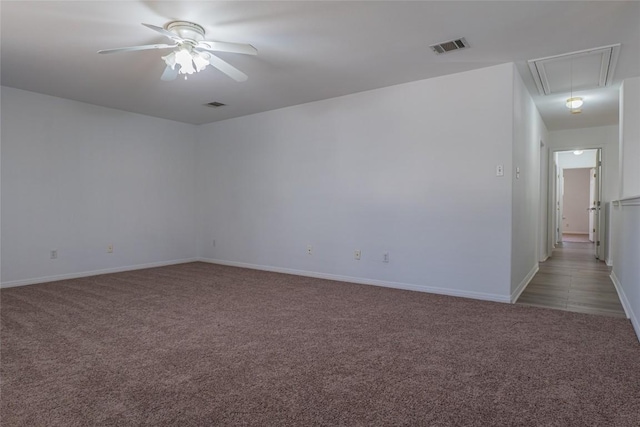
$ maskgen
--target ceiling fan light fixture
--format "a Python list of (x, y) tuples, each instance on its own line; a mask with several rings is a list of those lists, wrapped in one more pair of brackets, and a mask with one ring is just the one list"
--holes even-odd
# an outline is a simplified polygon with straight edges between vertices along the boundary
[(173, 69), (175, 69), (176, 61), (175, 55), (177, 55), (173, 51), (167, 55), (161, 57), (165, 62), (167, 65)]
[(202, 54), (197, 52), (193, 52), (193, 62), (195, 66), (197, 72), (199, 72), (203, 70), (209, 65), (210, 65), (209, 60)]
[(189, 50), (184, 48), (182, 48), (175, 52), (175, 61), (177, 65), (180, 65), (180, 70), (178, 71), (182, 74), (192, 74), (196, 72), (193, 61), (193, 56)]
[(186, 21), (172, 21), (164, 28), (155, 25), (142, 23), (144, 26), (170, 39), (172, 44), (160, 44), (144, 45), (110, 49), (104, 49), (97, 52), (101, 54), (157, 49), (176, 49), (161, 57), (167, 65), (160, 78), (164, 81), (172, 81), (180, 74), (184, 75), (186, 81), (187, 75), (202, 71), (210, 65), (237, 82), (247, 81), (247, 75), (222, 59), (212, 53), (219, 52), (237, 53), (249, 55), (257, 55), (257, 50), (249, 44), (217, 41), (204, 41), (205, 30), (201, 25)]

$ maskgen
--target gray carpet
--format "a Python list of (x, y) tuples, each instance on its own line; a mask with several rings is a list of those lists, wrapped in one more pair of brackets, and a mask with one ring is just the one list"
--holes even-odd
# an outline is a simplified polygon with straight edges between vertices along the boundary
[(351, 284), (198, 263), (187, 264), (1, 290), (1, 421), (3, 426), (175, 425), (328, 426), (414, 425), (445, 426), (640, 426), (640, 346), (628, 320)]

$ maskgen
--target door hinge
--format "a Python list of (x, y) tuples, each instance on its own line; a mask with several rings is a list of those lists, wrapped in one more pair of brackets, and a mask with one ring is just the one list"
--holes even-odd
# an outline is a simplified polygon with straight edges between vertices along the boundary
[(595, 231), (595, 227), (593, 230), (594, 234), (596, 230)]
[(600, 246), (600, 241), (597, 241), (597, 246)]
[(598, 201), (597, 204), (598, 207), (602, 206), (601, 205), (601, 201)]

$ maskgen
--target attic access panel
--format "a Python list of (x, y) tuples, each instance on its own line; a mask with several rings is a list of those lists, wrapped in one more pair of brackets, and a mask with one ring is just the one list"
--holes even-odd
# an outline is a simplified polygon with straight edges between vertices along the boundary
[(619, 52), (620, 44), (612, 45), (527, 61), (535, 82), (541, 95), (546, 95), (609, 86), (612, 81)]

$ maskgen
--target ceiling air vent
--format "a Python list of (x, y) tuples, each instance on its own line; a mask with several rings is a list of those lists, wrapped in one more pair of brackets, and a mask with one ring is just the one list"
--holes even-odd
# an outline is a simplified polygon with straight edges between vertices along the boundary
[(430, 46), (433, 51), (438, 54), (441, 54), (462, 49), (470, 47), (465, 38), (461, 38), (454, 40), (440, 43)]
[(206, 104), (205, 105), (212, 108), (215, 108), (219, 107), (227, 105), (226, 104), (214, 101)]

